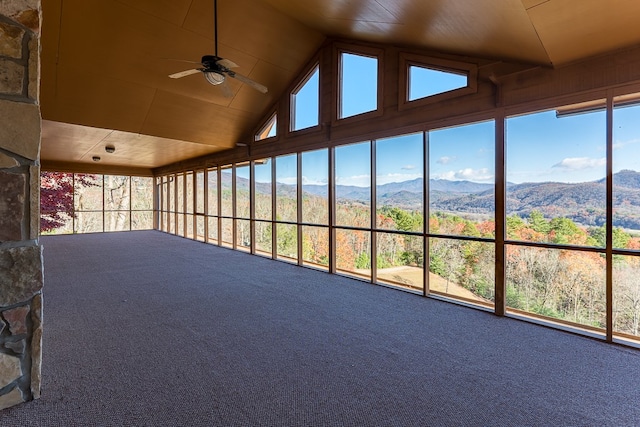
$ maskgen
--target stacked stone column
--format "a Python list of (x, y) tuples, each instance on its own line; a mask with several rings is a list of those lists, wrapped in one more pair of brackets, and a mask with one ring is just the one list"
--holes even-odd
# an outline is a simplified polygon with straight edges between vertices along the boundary
[(42, 252), (38, 241), (39, 231), (39, 160), (41, 123), (39, 101), (41, 0), (0, 0), (0, 410), (40, 396), (42, 325), (42, 297), (43, 273)]

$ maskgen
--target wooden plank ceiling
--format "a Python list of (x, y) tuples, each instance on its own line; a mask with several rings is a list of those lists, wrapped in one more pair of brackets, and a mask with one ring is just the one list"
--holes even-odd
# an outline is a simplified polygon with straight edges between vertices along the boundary
[[(218, 0), (218, 55), (239, 64), (238, 72), (269, 87), (267, 95), (229, 78), (232, 97), (226, 97), (199, 74), (177, 80), (167, 78), (169, 74), (198, 66), (175, 60), (199, 61), (203, 54), (213, 54), (213, 0), (48, 0), (43, 2), (43, 24), (41, 100), (43, 120), (42, 162), (67, 162), (80, 168), (98, 154), (103, 165), (152, 168), (234, 147), (238, 142), (249, 143), (252, 132), (327, 37), (335, 37), (424, 48), (429, 50), (555, 66), (640, 43), (640, 26), (634, 24), (640, 15), (640, 3), (636, 0), (324, 0)], [(110, 155), (103, 150), (105, 144), (115, 145), (116, 152)]]

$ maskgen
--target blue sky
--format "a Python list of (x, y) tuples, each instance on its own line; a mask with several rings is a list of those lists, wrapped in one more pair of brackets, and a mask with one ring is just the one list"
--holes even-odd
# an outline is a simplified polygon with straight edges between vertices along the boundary
[(511, 182), (536, 182), (547, 181), (570, 182), (582, 182), (602, 179), (606, 173), (606, 127), (604, 111), (580, 114), (557, 118), (554, 110), (507, 119), (506, 130), (507, 152), (507, 180)]
[[(560, 182), (582, 182), (598, 180), (605, 176), (606, 160), (606, 117), (604, 111), (586, 113), (558, 118), (554, 110), (508, 118), (506, 125), (506, 161), (507, 181), (515, 183), (555, 181)], [(433, 179), (466, 180), (476, 182), (493, 183), (495, 178), (494, 123), (489, 121), (433, 131), (429, 132), (429, 177)], [(423, 177), (422, 133), (415, 133), (376, 141), (377, 159), (377, 183), (400, 182)], [(374, 109), (377, 101), (375, 92), (377, 69), (373, 58), (345, 55), (344, 94), (348, 99), (343, 105), (343, 117)], [(640, 170), (640, 106), (617, 109), (614, 114), (614, 172), (624, 169)], [(343, 185), (369, 186), (371, 173), (369, 160), (370, 144), (365, 142), (336, 148), (336, 184)], [(304, 86), (298, 94), (296, 101), (297, 120), (307, 126), (317, 125), (318, 118), (318, 76), (315, 72), (308, 86)], [(304, 153), (302, 175), (304, 184), (327, 184), (327, 150)], [(296, 161), (292, 155), (277, 160), (277, 181), (295, 185)], [(429, 72), (419, 73), (415, 76), (443, 76), (442, 85), (460, 84), (458, 80), (452, 81), (446, 74)], [(414, 77), (415, 93), (429, 92), (428, 82)], [(256, 179), (261, 182), (269, 181), (268, 173), (271, 168), (262, 168), (256, 172)]]

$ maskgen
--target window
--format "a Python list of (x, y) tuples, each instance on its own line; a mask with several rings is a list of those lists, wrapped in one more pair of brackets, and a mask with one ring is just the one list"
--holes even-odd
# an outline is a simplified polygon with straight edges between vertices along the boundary
[(302, 264), (323, 269), (328, 267), (329, 259), (328, 218), (329, 209), (328, 188), (328, 149), (302, 152), (302, 168), (301, 172), (302, 178), (302, 223), (307, 224), (321, 225), (325, 227), (305, 225), (301, 228), (302, 238)]
[(335, 147), (335, 195), (336, 213), (335, 224), (340, 225), (354, 227), (370, 228), (371, 224), (371, 153), (370, 142), (353, 144)]
[(340, 272), (364, 279), (371, 279), (371, 162), (371, 142), (365, 142), (341, 146), (335, 148), (335, 225), (349, 227), (349, 229), (335, 229), (335, 241), (336, 251), (335, 255), (336, 269)]
[(185, 206), (186, 204), (185, 225), (186, 228), (185, 233), (185, 237), (194, 238), (194, 203), (195, 199), (194, 182), (193, 171), (188, 171), (190, 172), (185, 173)]
[(102, 175), (82, 174), (73, 174), (74, 191), (73, 193), (75, 216), (73, 231), (75, 233), (103, 232), (104, 228), (103, 221), (104, 217), (103, 194), (103, 182), (104, 178)]
[(260, 129), (253, 139), (256, 141), (258, 141), (274, 137), (277, 135), (277, 115), (275, 112), (264, 125)]
[(422, 232), (423, 228), (423, 219), (422, 221), (424, 189), (423, 172), (424, 166), (423, 133), (412, 134), (378, 140), (376, 142), (376, 209), (377, 229), (383, 229)]
[(640, 237), (640, 202), (636, 195), (640, 190), (640, 123), (638, 119), (640, 115), (640, 104), (636, 103), (628, 104), (622, 98), (615, 100), (613, 116), (613, 204), (614, 209), (613, 222), (614, 230), (613, 247), (620, 249), (640, 249), (640, 241), (629, 238), (629, 233)]
[[(153, 229), (153, 201), (154, 179), (147, 177), (139, 177), (49, 172), (41, 172), (41, 233), (49, 234), (82, 233)], [(163, 177), (162, 194), (164, 202), (161, 206), (167, 210), (174, 208), (168, 204), (170, 198), (169, 185), (173, 185), (174, 176)], [(173, 226), (171, 219), (175, 216), (171, 214), (163, 221), (159, 221), (158, 227), (170, 231)]]
[(405, 71), (399, 75), (399, 109), (410, 108), (428, 105), (448, 99), (477, 92), (477, 80), (478, 70), (475, 64), (405, 53), (400, 53), (400, 68)]
[(606, 217), (605, 176), (606, 155), (605, 112), (600, 111), (558, 116), (554, 110), (507, 118), (506, 123), (506, 178), (508, 183), (506, 204), (507, 216), (507, 238), (515, 240), (589, 246), (604, 246), (604, 241), (599, 236)]
[(341, 119), (372, 111), (378, 110), (378, 58), (374, 57), (344, 52), (340, 54), (339, 95), (338, 117)]
[(218, 229), (219, 219), (218, 214), (219, 210), (218, 189), (218, 169), (207, 169), (207, 242), (217, 244), (219, 243), (219, 237)]
[(371, 276), (371, 232), (360, 230), (338, 229), (335, 231), (336, 237), (336, 269), (342, 273), (350, 275), (359, 278), (370, 280)]
[(302, 197), (302, 223), (328, 225), (328, 149), (306, 152), (302, 153), (302, 169), (301, 173), (302, 177), (303, 192)]
[(297, 195), (298, 187), (297, 183), (298, 173), (297, 154), (276, 157), (276, 219), (279, 223), (276, 224), (276, 229), (277, 239), (275, 243), (278, 258), (291, 262), (297, 262), (298, 258), (298, 235), (297, 231), (298, 211), (298, 204)]
[(276, 223), (277, 233), (277, 254), (279, 259), (293, 263), (297, 262), (298, 256), (298, 245), (297, 226), (294, 224)]
[(131, 230), (136, 230), (153, 229), (153, 201), (151, 196), (153, 193), (153, 178), (143, 177), (131, 177)]
[[(495, 153), (495, 130), (493, 120), (431, 131), (428, 133), (429, 149), (429, 208), (428, 229), (430, 234), (452, 236), (449, 238), (430, 236), (428, 260), (430, 292), (442, 294), (483, 306), (492, 306), (494, 297), (494, 245), (485, 241), (494, 239), (495, 229), (494, 213), (495, 209), (494, 195), (495, 179), (494, 169)], [(463, 240), (459, 236), (468, 237)]]
[(639, 94), (614, 98), (613, 126), (613, 248), (628, 252), (630, 256), (619, 254), (614, 255), (613, 274), (613, 325), (616, 332), (628, 335), (635, 339), (640, 339), (640, 282), (638, 278), (640, 274), (640, 257), (636, 251), (640, 248), (640, 200), (637, 195), (640, 194), (640, 125), (638, 119), (640, 115)]
[[(546, 111), (508, 118), (506, 122), (506, 235), (506, 287), (507, 305), (511, 312), (524, 312), (557, 319), (601, 332), (605, 326), (605, 260), (601, 253), (583, 250), (588, 247), (603, 247), (605, 242), (606, 204), (606, 115), (604, 111), (585, 111), (581, 108), (569, 106), (553, 111)], [(537, 247), (518, 245), (518, 241), (545, 243)]]
[(236, 165), (235, 172), (235, 207), (236, 229), (236, 245), (238, 249), (249, 250), (251, 242), (250, 223), (250, 166), (240, 166)]
[(429, 171), (430, 175), (429, 188), (429, 232), (433, 234), (494, 238), (494, 159), (495, 133), (493, 121), (436, 130), (429, 132)]
[(185, 234), (184, 211), (185, 209), (184, 174), (176, 174), (176, 195), (175, 199), (176, 205), (176, 234), (180, 236), (184, 236)]
[(236, 166), (235, 185), (236, 209), (236, 213), (235, 217), (237, 218), (250, 219), (250, 166)]
[(105, 204), (104, 227), (104, 231), (120, 231), (130, 229), (130, 177), (122, 176), (105, 175), (104, 180), (104, 198)]
[(206, 219), (204, 215), (205, 211), (204, 170), (195, 171), (195, 212), (194, 223), (196, 240), (205, 241), (205, 223)]
[(290, 106), (291, 110), (291, 118), (290, 129), (293, 131), (301, 130), (319, 125), (319, 67), (317, 64), (311, 71), (307, 77), (294, 91), (291, 96)]
[(273, 218), (272, 169), (273, 162), (271, 158), (254, 161), (255, 187), (255, 249), (256, 253), (261, 255), (272, 256), (273, 250), (273, 226), (271, 222)]
[(408, 100), (411, 101), (466, 87), (468, 83), (468, 77), (465, 73), (461, 73), (446, 71), (415, 65), (410, 65), (408, 71), (409, 75), (408, 80)]
[(420, 235), (423, 231), (424, 189), (423, 171), (424, 147), (423, 132), (376, 140), (376, 227), (380, 230), (388, 230), (417, 233), (412, 235), (402, 233), (376, 232), (376, 257), (378, 281), (414, 290), (423, 290), (424, 276), (423, 264), (424, 258), (424, 237)]
[(280, 221), (293, 222), (297, 222), (297, 155), (292, 155), (276, 157), (276, 220)]
[(495, 252), (493, 243), (463, 239), (431, 237), (429, 241), (429, 286), (430, 292), (442, 294), (464, 300), (477, 305), (492, 306), (494, 300), (495, 278)]
[(220, 206), (220, 210), (221, 214), (219, 219), (221, 234), (219, 235), (220, 245), (228, 247), (233, 247), (234, 240), (233, 238), (234, 232), (233, 209), (234, 201), (232, 189), (233, 177), (232, 168), (229, 164), (225, 166), (221, 167), (220, 175), (220, 197), (221, 201)]
[(221, 205), (221, 209), (220, 216), (227, 217), (233, 217), (232, 178), (232, 170), (230, 166), (226, 166), (221, 168), (220, 179)]
[(260, 160), (254, 162), (255, 184), (255, 218), (259, 220), (272, 220), (272, 158)]
[(176, 234), (176, 176), (172, 174), (168, 176), (167, 185), (168, 200), (167, 201), (169, 206), (168, 211), (168, 231), (173, 234)]

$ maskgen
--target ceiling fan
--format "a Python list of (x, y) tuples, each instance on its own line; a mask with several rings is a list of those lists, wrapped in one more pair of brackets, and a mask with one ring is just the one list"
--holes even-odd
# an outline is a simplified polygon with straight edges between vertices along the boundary
[(231, 92), (226, 83), (226, 76), (233, 78), (257, 90), (262, 93), (267, 93), (268, 89), (263, 85), (254, 81), (247, 77), (236, 72), (230, 69), (239, 67), (238, 65), (231, 61), (218, 56), (217, 33), (217, 0), (214, 0), (214, 43), (215, 51), (214, 55), (204, 55), (201, 59), (200, 63), (202, 67), (179, 72), (169, 75), (170, 78), (176, 79), (199, 73), (203, 73), (207, 81), (213, 85), (220, 85), (226, 96), (232, 96)]

